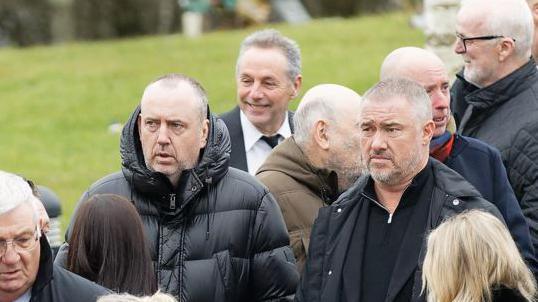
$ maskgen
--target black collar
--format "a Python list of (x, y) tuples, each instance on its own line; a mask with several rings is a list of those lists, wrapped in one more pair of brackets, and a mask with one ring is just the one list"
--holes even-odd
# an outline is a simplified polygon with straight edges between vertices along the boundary
[(466, 102), (481, 110), (482, 110), (498, 106), (511, 99), (516, 95), (532, 86), (536, 82), (530, 79), (536, 76), (537, 70), (534, 59), (531, 58), (528, 62), (505, 77), (486, 87), (479, 88), (464, 79), (463, 70), (456, 75), (464, 84), (468, 93), (465, 97)]
[(32, 296), (39, 296), (39, 292), (51, 282), (53, 275), (53, 264), (52, 251), (47, 239), (45, 235), (40, 236), (40, 256), (39, 267), (35, 282), (32, 286)]

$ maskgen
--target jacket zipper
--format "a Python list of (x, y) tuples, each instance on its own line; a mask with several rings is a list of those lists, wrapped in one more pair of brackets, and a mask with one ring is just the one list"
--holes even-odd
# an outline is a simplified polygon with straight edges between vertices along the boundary
[(175, 210), (176, 206), (176, 194), (172, 193), (173, 194), (169, 194), (170, 208), (170, 210)]
[(393, 213), (389, 213), (391, 212), (384, 206), (374, 199), (370, 197), (363, 193), (361, 193), (361, 195), (373, 202), (377, 205), (385, 210), (389, 215), (387, 222), (389, 224), (391, 224), (393, 216)]
[(183, 269), (184, 259), (184, 249), (185, 229), (185, 222), (182, 222), (180, 228), (181, 228), (180, 239), (180, 246), (179, 271), (179, 280), (178, 289), (179, 287), (178, 296), (179, 296), (181, 301), (183, 300), (182, 295), (183, 288), (182, 288), (184, 273)]

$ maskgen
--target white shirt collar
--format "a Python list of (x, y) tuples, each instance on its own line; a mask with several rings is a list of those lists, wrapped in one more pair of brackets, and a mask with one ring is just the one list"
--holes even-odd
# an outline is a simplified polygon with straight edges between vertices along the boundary
[[(259, 140), (264, 134), (259, 131), (248, 119), (244, 113), (240, 111), (241, 126), (242, 126), (244, 140), (245, 146), (245, 151), (248, 152)], [(279, 134), (284, 138), (288, 138), (291, 134), (291, 129), (289, 123), (288, 116), (288, 112), (286, 111), (284, 120), (281, 126), (277, 132)]]
[(12, 302), (29, 302), (31, 298), (31, 288), (29, 288), (26, 292), (15, 300)]

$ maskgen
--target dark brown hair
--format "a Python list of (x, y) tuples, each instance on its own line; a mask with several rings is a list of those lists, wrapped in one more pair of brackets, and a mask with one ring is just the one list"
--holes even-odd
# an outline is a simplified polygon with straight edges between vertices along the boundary
[(67, 264), (69, 270), (85, 278), (117, 292), (125, 292), (135, 295), (150, 295), (157, 291), (156, 280), (151, 260), (149, 249), (144, 232), (142, 221), (134, 205), (126, 199), (120, 196), (112, 194), (97, 194), (85, 201), (78, 210), (69, 244), (69, 248)]

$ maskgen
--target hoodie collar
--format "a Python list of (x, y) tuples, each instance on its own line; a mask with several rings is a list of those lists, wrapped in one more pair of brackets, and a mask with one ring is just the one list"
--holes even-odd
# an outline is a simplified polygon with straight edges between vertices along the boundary
[(50, 283), (53, 277), (53, 263), (52, 252), (46, 236), (43, 233), (40, 238), (40, 258), (38, 272), (34, 283), (31, 290), (33, 297), (41, 295), (39, 293)]

